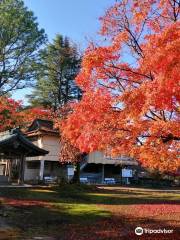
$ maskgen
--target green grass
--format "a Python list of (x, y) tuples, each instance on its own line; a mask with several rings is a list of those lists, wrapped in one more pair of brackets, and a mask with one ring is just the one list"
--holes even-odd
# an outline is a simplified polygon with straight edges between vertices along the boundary
[[(42, 188), (0, 188), (0, 208), (10, 205), (12, 207), (5, 209), (5, 211), (7, 216), (5, 220), (8, 224), (12, 226), (16, 229), (20, 229), (21, 234), (24, 232), (26, 236), (32, 236), (36, 231), (36, 234), (49, 234), (55, 231), (56, 227), (65, 224), (80, 224), (85, 225), (93, 223), (96, 221), (110, 216), (110, 212), (102, 209), (97, 206), (95, 202), (91, 201), (88, 195), (89, 191), (93, 191), (96, 189), (85, 186), (77, 185), (65, 185), (67, 186), (48, 188), (50, 187)], [(23, 205), (25, 202), (25, 206)]]
[[(170, 221), (175, 221), (179, 216), (176, 209), (167, 213), (164, 213), (163, 217), (156, 216), (158, 212), (161, 206), (168, 206), (167, 209), (180, 203), (180, 196), (178, 192), (174, 193), (141, 190), (121, 189), (111, 188), (113, 189), (98, 189), (94, 186), (78, 185), (63, 185), (65, 186), (52, 187), (30, 188), (0, 188), (0, 213), (3, 212), (0, 216), (5, 213), (6, 217), (0, 217), (7, 225), (11, 227), (19, 234), (19, 238), (17, 237), (14, 239), (25, 239), (29, 237), (42, 235), (49, 236), (66, 236), (70, 230), (78, 228), (75, 234), (79, 231), (79, 235), (86, 233), (86, 227), (94, 229), (93, 232), (99, 231), (98, 223), (104, 221), (109, 221), (107, 226), (100, 224), (105, 228), (101, 230), (104, 231), (110, 227), (111, 223), (116, 216), (117, 220), (117, 225), (119, 221), (118, 229), (122, 227), (123, 221), (128, 223), (128, 226), (134, 226), (138, 221), (143, 224), (148, 219), (154, 222), (158, 221), (164, 224), (170, 224)], [(134, 208), (141, 209), (145, 208), (144, 213), (138, 216), (140, 211), (132, 215)], [(157, 213), (154, 215), (155, 209)], [(147, 213), (146, 209), (151, 209), (147, 211)]]

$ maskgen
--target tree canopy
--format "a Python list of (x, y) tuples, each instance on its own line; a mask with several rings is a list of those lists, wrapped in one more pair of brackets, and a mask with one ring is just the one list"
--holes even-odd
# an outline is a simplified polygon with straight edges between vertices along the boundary
[(46, 119), (51, 119), (51, 111), (47, 109), (40, 108), (36, 108), (38, 107), (24, 109), (21, 102), (20, 101), (16, 101), (10, 98), (4, 97), (0, 97), (0, 132), (12, 129), (12, 128), (21, 127), (27, 127), (33, 120), (37, 118)]
[(8, 130), (15, 127), (15, 126), (19, 126), (22, 121), (22, 115), (20, 114), (19, 113), (21, 106), (20, 102), (15, 101), (12, 99), (1, 97), (0, 100), (1, 104), (0, 105), (0, 132), (3, 131)]
[(43, 29), (38, 29), (38, 24), (34, 16), (33, 12), (28, 10), (24, 5), (23, 0), (2, 0), (0, 3), (0, 96), (4, 95), (12, 90), (21, 89), (27, 86), (32, 86), (35, 78), (36, 69), (35, 64), (38, 60), (38, 51), (40, 47), (45, 41), (46, 37)]
[(104, 16), (100, 18), (101, 24), (100, 34), (104, 40), (102, 46), (92, 41), (89, 45), (82, 60), (81, 70), (76, 79), (77, 83), (84, 92), (82, 99), (79, 103), (74, 104), (74, 110), (64, 122), (61, 128), (63, 134), (70, 140), (72, 144), (83, 152), (90, 152), (96, 150), (104, 150), (108, 151), (113, 155), (125, 154), (134, 157), (145, 166), (162, 171), (176, 171), (180, 166), (180, 162), (178, 153), (180, 136), (179, 115), (180, 86), (179, 88), (180, 70), (180, 23), (179, 19), (180, 9), (180, 1), (174, 0), (138, 0), (134, 1), (128, 0), (117, 1), (117, 2), (105, 12)]
[(80, 65), (80, 56), (74, 43), (70, 43), (69, 38), (57, 35), (53, 41), (53, 43), (49, 43), (41, 52), (41, 60), (38, 66), (38, 72), (37, 83), (34, 92), (29, 96), (29, 100), (32, 105), (40, 105), (53, 107), (56, 111), (60, 107), (61, 107), (69, 101), (75, 99), (79, 99), (81, 95), (81, 92), (79, 88), (75, 83), (75, 78), (78, 73)]

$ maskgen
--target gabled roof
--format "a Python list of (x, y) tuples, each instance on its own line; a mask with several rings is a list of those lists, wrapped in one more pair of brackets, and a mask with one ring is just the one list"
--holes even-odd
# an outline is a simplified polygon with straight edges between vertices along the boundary
[(13, 129), (10, 131), (8, 131), (0, 133), (0, 154), (2, 154), (6, 156), (14, 156), (12, 157), (24, 155), (27, 156), (39, 156), (48, 154), (48, 151), (45, 150), (40, 148), (27, 139), (19, 129)]
[(58, 130), (54, 128), (53, 121), (40, 119), (35, 119), (29, 127), (25, 134), (28, 136), (44, 134), (48, 134), (59, 135), (59, 134)]
[(35, 119), (30, 126), (29, 125), (28, 131), (41, 130), (39, 129), (49, 130), (53, 130), (53, 122), (49, 120), (37, 119)]

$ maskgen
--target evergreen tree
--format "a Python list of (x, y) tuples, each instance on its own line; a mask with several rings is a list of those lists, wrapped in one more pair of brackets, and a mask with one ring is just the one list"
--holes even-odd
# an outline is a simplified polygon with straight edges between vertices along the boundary
[(34, 82), (36, 71), (35, 67), (38, 60), (38, 50), (41, 45), (45, 42), (46, 38), (45, 34), (43, 29), (39, 29), (35, 18), (32, 11), (29, 11), (24, 5), (23, 0), (2, 0), (0, 3), (0, 96), (9, 94), (12, 90), (21, 89), (27, 86), (31, 86)]
[(53, 107), (55, 111), (58, 107), (62, 107), (64, 105), (69, 101), (75, 99), (79, 99), (81, 96), (81, 91), (76, 85), (74, 80), (79, 70), (80, 66), (80, 57), (77, 50), (76, 46), (70, 42), (68, 38), (60, 35), (57, 35), (53, 41), (53, 43), (48, 44), (46, 48), (41, 51), (41, 62), (39, 66), (38, 65), (39, 70), (36, 87), (32, 94), (28, 96), (31, 105), (41, 105), (47, 107)]

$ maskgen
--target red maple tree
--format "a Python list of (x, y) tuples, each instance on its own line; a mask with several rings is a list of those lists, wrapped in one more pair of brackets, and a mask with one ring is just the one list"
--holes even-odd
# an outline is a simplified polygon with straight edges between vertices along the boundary
[(75, 169), (74, 175), (72, 180), (71, 181), (75, 183), (79, 183), (80, 181), (80, 164), (83, 160), (83, 155), (78, 148), (74, 146), (71, 142), (66, 136), (63, 130), (62, 131), (65, 119), (67, 119), (68, 115), (72, 112), (72, 105), (71, 103), (67, 103), (64, 107), (62, 107), (55, 112), (54, 114), (55, 124), (55, 128), (58, 128), (59, 130), (60, 142), (59, 147), (60, 145), (59, 156), (59, 160), (60, 164), (70, 164), (74, 165)]
[(23, 117), (20, 113), (21, 103), (20, 101), (16, 101), (10, 98), (1, 97), (0, 100), (0, 131), (3, 131), (8, 130), (15, 127), (15, 126), (19, 126), (22, 122)]
[(123, 0), (116, 3), (110, 8), (106, 12), (104, 16), (100, 18), (102, 24), (100, 33), (104, 41), (100, 46), (96, 43), (91, 43), (85, 52), (82, 62), (81, 70), (76, 79), (76, 81), (84, 93), (82, 100), (78, 103), (74, 105), (74, 110), (63, 123), (62, 130), (66, 137), (70, 140), (72, 144), (83, 152), (90, 152), (96, 150), (103, 150), (110, 151), (112, 155), (126, 154), (136, 158), (145, 166), (163, 171), (176, 171), (180, 166), (180, 161), (178, 157), (180, 134), (179, 118), (180, 82), (180, 62), (179, 58), (180, 54), (180, 23), (179, 19), (180, 9), (180, 2), (176, 0)]
[(0, 97), (0, 132), (7, 130), (9, 130), (16, 127), (24, 127), (31, 123), (34, 119), (38, 118), (45, 119), (51, 119), (51, 111), (48, 109), (39, 108), (35, 108), (23, 109), (22, 102), (20, 101), (16, 101), (11, 98), (4, 97)]
[(23, 114), (23, 124), (26, 125), (31, 124), (34, 120), (38, 118), (41, 119), (48, 120), (52, 120), (52, 118), (53, 114), (51, 109), (46, 109), (42, 107), (31, 107), (27, 109), (25, 109), (20, 113)]

